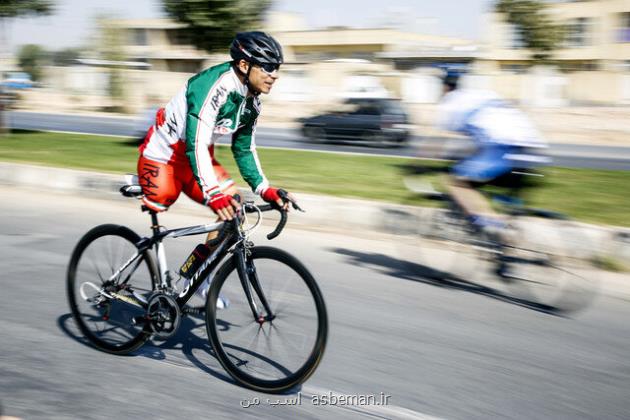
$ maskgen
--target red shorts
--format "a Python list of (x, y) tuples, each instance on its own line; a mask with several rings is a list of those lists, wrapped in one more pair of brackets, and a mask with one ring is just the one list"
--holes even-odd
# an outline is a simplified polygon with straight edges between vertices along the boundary
[[(176, 201), (182, 191), (193, 200), (201, 204), (205, 204), (205, 198), (192, 172), (190, 165), (187, 161), (177, 160), (165, 164), (148, 159), (140, 155), (137, 168), (139, 180), (144, 195), (143, 204), (155, 211), (164, 211)], [(212, 159), (213, 168), (222, 192), (234, 187), (234, 183), (227, 172), (216, 160)]]

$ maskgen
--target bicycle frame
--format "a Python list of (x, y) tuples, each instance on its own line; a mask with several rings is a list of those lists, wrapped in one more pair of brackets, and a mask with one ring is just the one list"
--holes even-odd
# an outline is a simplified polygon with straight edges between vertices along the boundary
[[(150, 212), (152, 220), (152, 236), (143, 238), (135, 244), (138, 248), (136, 253), (111, 276), (110, 280), (115, 278), (128, 267), (134, 263), (139, 264), (143, 253), (154, 248), (157, 256), (158, 264), (158, 278), (153, 280), (156, 287), (165, 290), (171, 288), (171, 279), (167, 264), (165, 251), (162, 242), (164, 238), (175, 238), (203, 234), (227, 228), (227, 232), (215, 250), (200, 266), (190, 279), (187, 286), (181, 291), (175, 299), (181, 310), (203, 282), (223, 260), (233, 246), (237, 245), (233, 251), (237, 257), (237, 270), (253, 316), (260, 323), (272, 320), (274, 316), (261, 288), (254, 266), (248, 266), (246, 262), (246, 250), (245, 239), (240, 232), (238, 218), (228, 222), (219, 222), (161, 231), (156, 212)], [(252, 287), (259, 298), (268, 316), (260, 315), (252, 293)], [(131, 274), (120, 283), (124, 284), (130, 278)], [(224, 224), (229, 223), (233, 226), (228, 226)]]

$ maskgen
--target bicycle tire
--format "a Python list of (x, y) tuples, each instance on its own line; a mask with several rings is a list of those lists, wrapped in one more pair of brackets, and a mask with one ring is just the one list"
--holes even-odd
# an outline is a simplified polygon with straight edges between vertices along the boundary
[[(150, 324), (134, 325), (132, 321), (135, 316), (144, 316), (145, 310), (114, 298), (103, 298), (103, 288), (92, 282), (100, 280), (103, 287), (102, 270), (111, 270), (112, 275), (115, 268), (119, 267), (132, 256), (141, 237), (127, 227), (111, 224), (104, 224), (96, 227), (87, 232), (79, 241), (72, 254), (67, 273), (67, 296), (73, 317), (79, 329), (93, 346), (104, 352), (121, 355), (129, 353), (141, 347), (151, 336)], [(138, 265), (132, 264), (118, 276), (118, 281), (132, 269), (126, 284), (131, 286), (117, 291), (140, 303), (142, 298), (146, 298), (155, 291), (157, 269), (151, 254), (148, 250), (143, 253)], [(122, 342), (116, 343), (99, 336), (99, 333), (106, 334), (111, 331), (112, 338), (117, 335), (123, 338)], [(114, 325), (110, 330), (103, 329), (98, 331), (98, 316), (103, 326)], [(142, 281), (131, 281), (131, 275), (142, 275)], [(94, 260), (89, 260), (91, 254), (101, 249), (101, 251)], [(98, 291), (92, 298), (85, 298), (81, 295), (92, 294), (94, 290)], [(88, 308), (96, 314), (87, 314)], [(117, 322), (122, 329), (115, 330)], [(118, 322), (118, 317), (123, 317), (123, 321)], [(112, 308), (117, 309), (113, 314)], [(83, 303), (87, 303), (84, 310)], [(89, 321), (95, 323), (90, 326)], [(93, 298), (97, 303), (91, 302)], [(105, 259), (109, 259), (105, 265)]]
[(444, 285), (470, 287), (484, 287), (490, 279), (488, 255), (477, 236), (470, 229), (466, 221), (459, 214), (449, 209), (427, 209), (423, 210), (412, 231), (399, 237), (396, 244), (398, 254), (405, 263), (410, 276), (415, 276), (422, 281), (431, 282)]
[(589, 250), (589, 241), (587, 236), (579, 225), (564, 215), (553, 213), (543, 213), (537, 208), (517, 216), (512, 216), (509, 224), (514, 240), (514, 244), (506, 248), (507, 267), (513, 278), (507, 282), (508, 288), (514, 297), (537, 304), (551, 312), (567, 314), (585, 308), (595, 295), (596, 282), (591, 273), (584, 275), (588, 268), (588, 258), (586, 254)]
[[(233, 300), (220, 318), (217, 313), (217, 300), (222, 292), (231, 294), (230, 298), (243, 298), (245, 294), (241, 286), (239, 294), (236, 281), (240, 279), (238, 275), (236, 254), (225, 262), (218, 271), (212, 282), (206, 304), (206, 323), (209, 339), (217, 359), (234, 380), (245, 387), (259, 391), (278, 393), (285, 391), (302, 383), (312, 375), (322, 358), (326, 345), (328, 329), (328, 321), (325, 303), (321, 292), (315, 280), (306, 267), (293, 256), (279, 249), (268, 247), (254, 247), (249, 250), (248, 262), (255, 265), (259, 279), (267, 298), (277, 317), (269, 323), (267, 340), (270, 341), (273, 333), (280, 341), (284, 335), (280, 333), (280, 329), (292, 325), (285, 323), (288, 318), (283, 314), (291, 312), (280, 306), (287, 305), (290, 300), (304, 301), (299, 305), (300, 309), (314, 305), (317, 323), (315, 337), (304, 341), (312, 341), (312, 346), (308, 356), (291, 368), (283, 365), (258, 352), (243, 348), (230, 342), (226, 336), (231, 328), (242, 327), (241, 335), (251, 325), (256, 328), (251, 311), (247, 314), (249, 307), (238, 307)], [(290, 293), (291, 299), (276, 301), (271, 288), (274, 281), (260, 275), (261, 267), (265, 267), (262, 272), (292, 273), (297, 275), (297, 282), (286, 282), (285, 287), (306, 287), (310, 296), (305, 298), (295, 293)], [(282, 377), (269, 378), (268, 371), (260, 375), (249, 367), (258, 363), (264, 363), (276, 372), (282, 372)], [(226, 321), (231, 316), (251, 321), (251, 324), (237, 324)], [(241, 352), (239, 362), (232, 361), (237, 351)], [(256, 333), (265, 335), (264, 328), (261, 324)], [(271, 262), (275, 262), (273, 270), (268, 270)], [(290, 320), (300, 319), (300, 313)], [(302, 338), (307, 337), (300, 328)], [(309, 304), (303, 299), (313, 299)], [(316, 321), (305, 319), (309, 324)], [(292, 340), (292, 346), (298, 341)]]

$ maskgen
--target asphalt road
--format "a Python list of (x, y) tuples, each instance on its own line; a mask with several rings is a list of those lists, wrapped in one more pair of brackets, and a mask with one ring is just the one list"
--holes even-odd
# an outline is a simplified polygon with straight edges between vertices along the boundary
[[(301, 406), (270, 405), (298, 395), (269, 396), (235, 386), (211, 354), (200, 319), (186, 319), (176, 337), (166, 342), (150, 342), (132, 357), (111, 356), (87, 346), (71, 320), (65, 294), (65, 272), (71, 251), (82, 234), (97, 223), (123, 223), (146, 235), (149, 222), (133, 201), (94, 199), (0, 186), (0, 208), (0, 332), (0, 398), (5, 414), (26, 419), (265, 418), (445, 418), (450, 419), (531, 418), (627, 418), (630, 408), (630, 323), (630, 302), (599, 295), (588, 308), (570, 317), (560, 317), (537, 311), (471, 285), (458, 285), (424, 278), (427, 268), (407, 259), (415, 250), (403, 247), (395, 237), (355, 236), (349, 232), (287, 229), (273, 244), (299, 256), (315, 275), (327, 300), (330, 322), (329, 342), (322, 364), (301, 389)], [(387, 406), (314, 406), (313, 397), (331, 393), (355, 395), (390, 395)], [(170, 227), (207, 222), (202, 209), (193, 214), (175, 206), (159, 222)], [(181, 263), (194, 242), (167, 242), (171, 266)], [(241, 403), (259, 397), (261, 404), (243, 409)], [(266, 243), (261, 237), (270, 227), (262, 227), (255, 242)]]
[[(108, 135), (130, 136), (138, 134), (139, 127), (136, 121), (131, 118), (49, 114), (13, 111), (9, 115), (10, 127), (31, 130), (45, 130), (78, 132)], [(316, 143), (306, 139), (296, 130), (259, 127), (257, 131), (257, 142), (259, 146), (274, 147), (307, 150), (320, 150), (353, 153), (361, 153), (394, 156), (415, 157), (423, 154), (430, 144), (441, 143), (443, 139), (413, 137), (407, 146), (400, 148), (384, 148), (349, 142), (339, 143)], [(630, 147), (592, 146), (586, 145), (552, 144), (549, 151), (555, 165), (573, 167), (624, 170), (630, 170)], [(465, 141), (450, 142), (455, 149), (467, 147)]]

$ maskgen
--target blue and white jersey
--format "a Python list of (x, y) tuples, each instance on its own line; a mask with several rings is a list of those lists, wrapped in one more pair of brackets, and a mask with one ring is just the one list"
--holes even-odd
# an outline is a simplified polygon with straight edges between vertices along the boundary
[(471, 89), (456, 89), (444, 95), (438, 107), (438, 119), (437, 124), (439, 128), (461, 133), (470, 137), (480, 146), (484, 144), (499, 144), (531, 148), (539, 148), (546, 147), (546, 143), (527, 117), (519, 110), (512, 107), (492, 91)]

